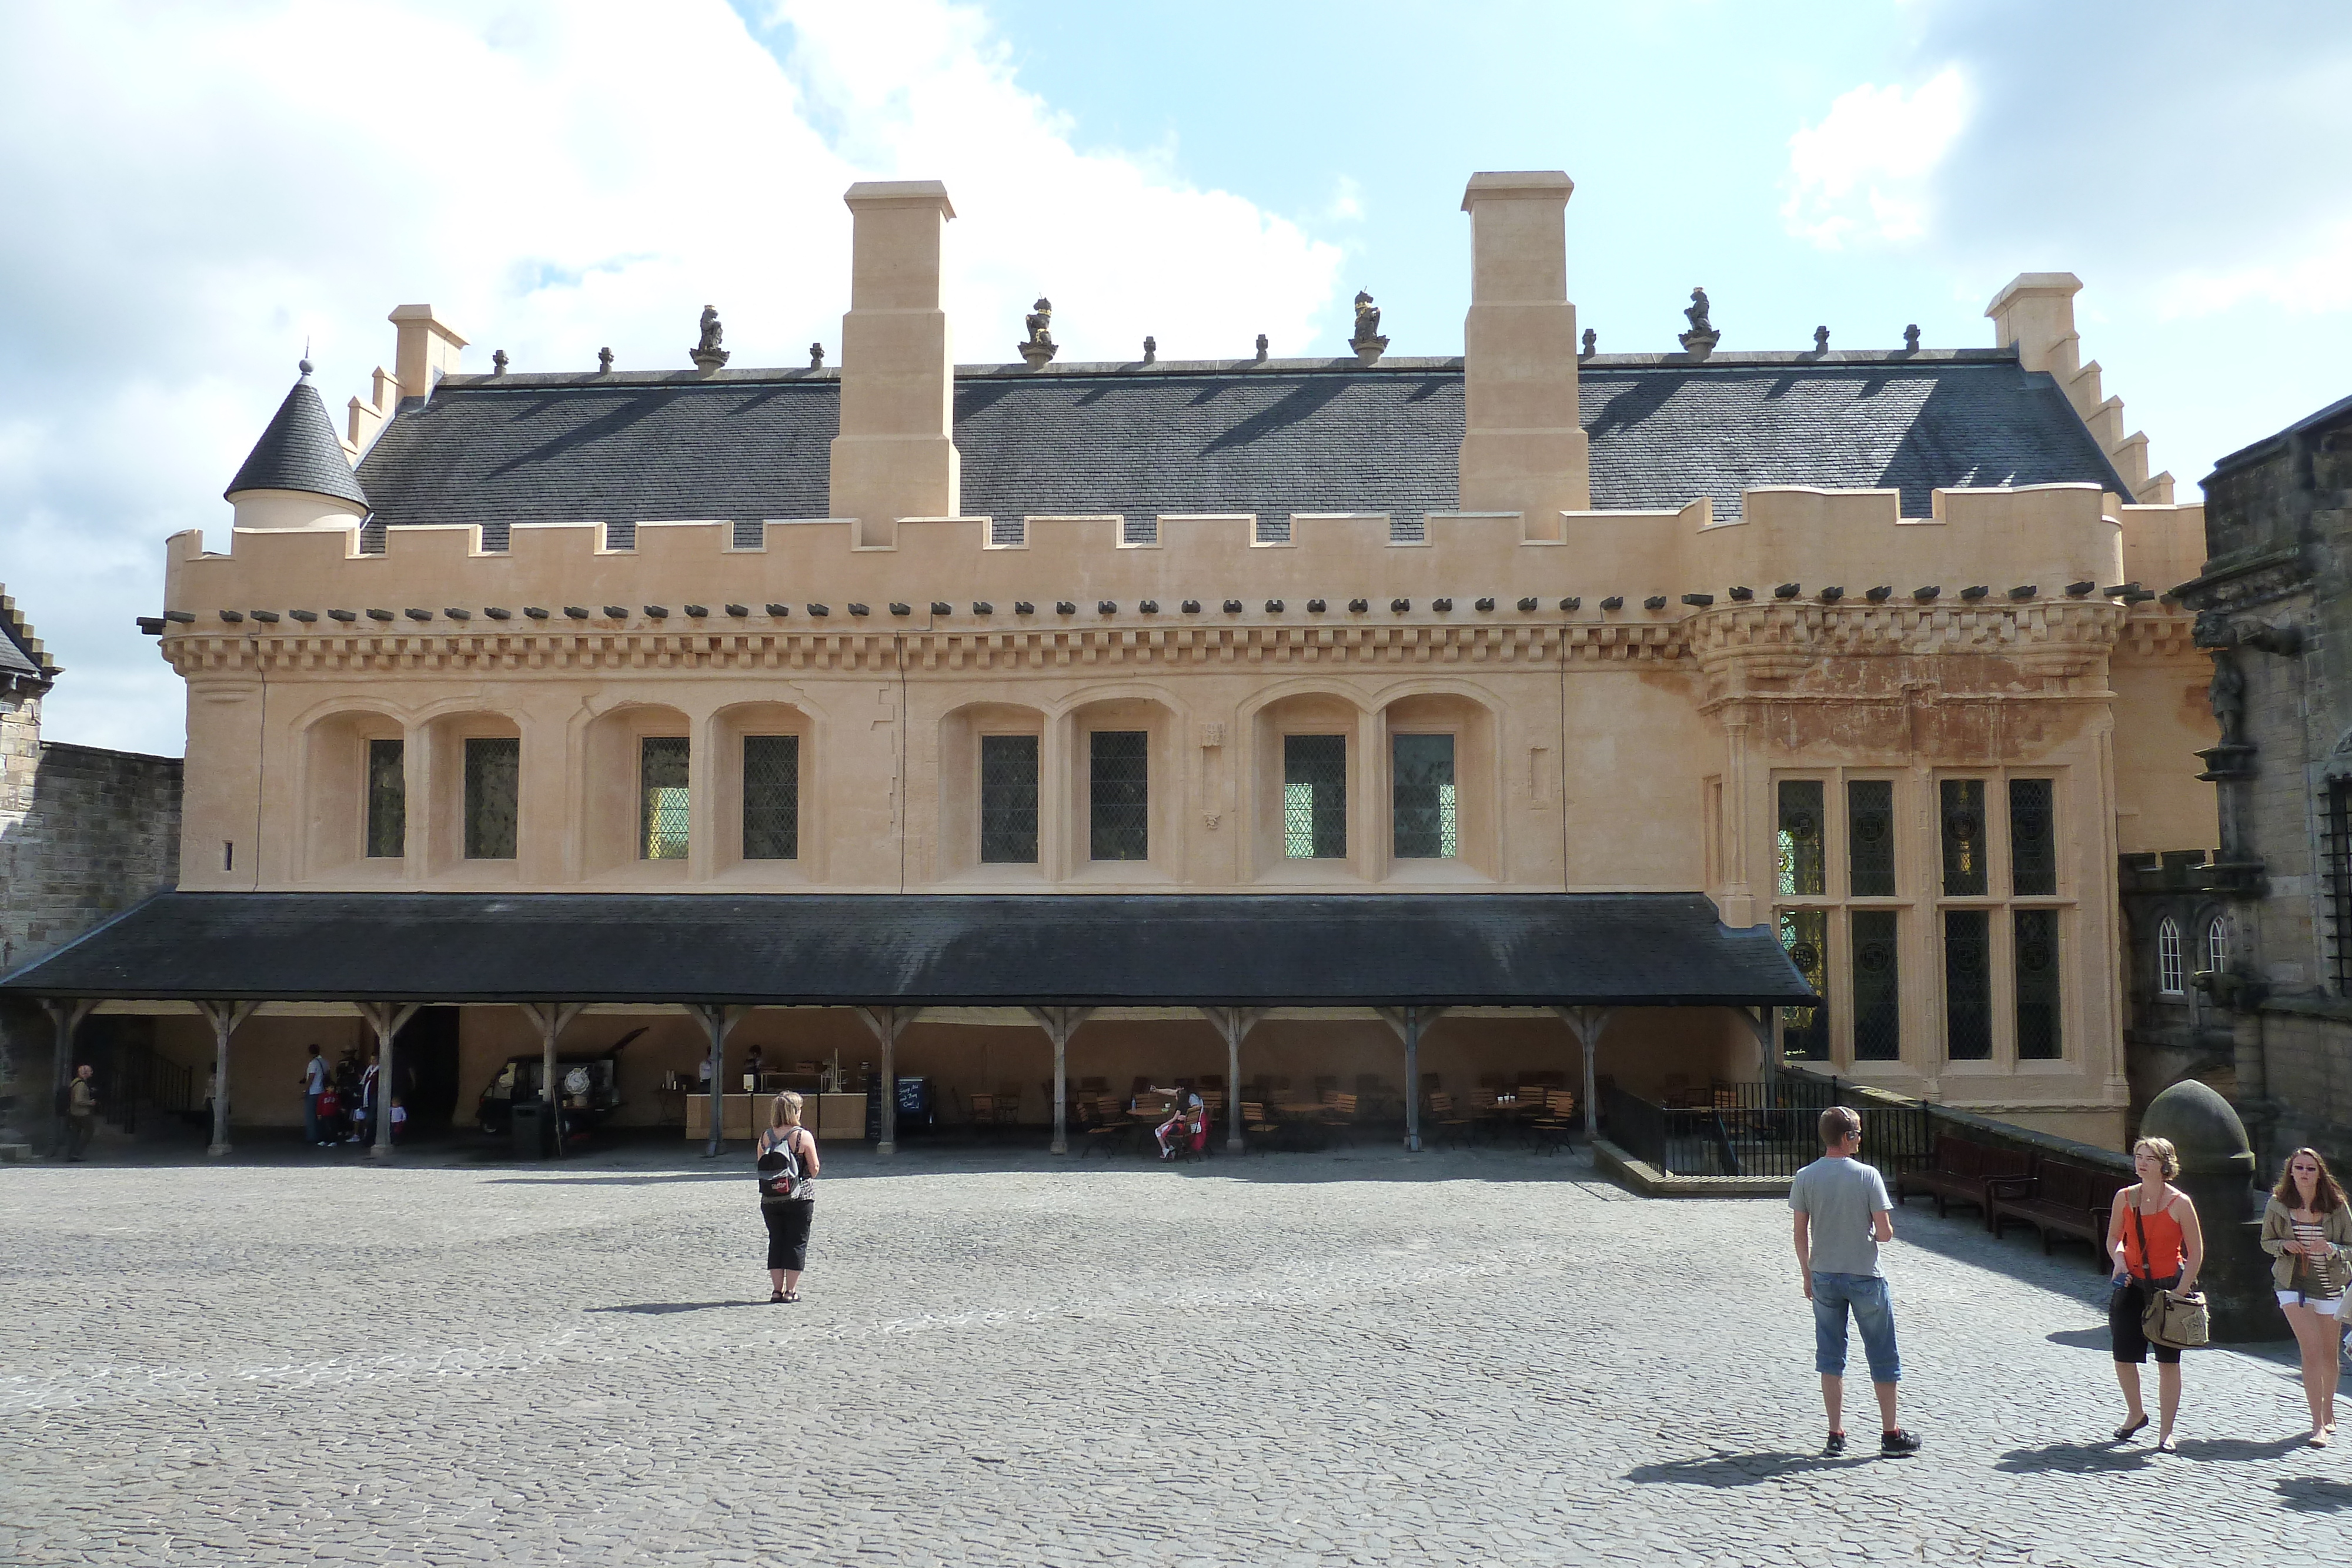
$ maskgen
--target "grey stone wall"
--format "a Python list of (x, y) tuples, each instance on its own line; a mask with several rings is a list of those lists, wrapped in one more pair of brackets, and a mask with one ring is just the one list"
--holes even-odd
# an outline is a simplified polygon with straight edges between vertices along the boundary
[[(47, 953), (110, 916), (177, 881), (182, 760), (40, 740), (38, 693), (0, 695), (0, 969), (10, 969)], [(16, 1096), (18, 1124), (36, 1131), (45, 1123), (53, 1081), (54, 1043), (47, 1018), (29, 1004), (12, 1002), (0, 1006), (0, 1104)], [(96, 1032), (86, 1023), (84, 1043)]]

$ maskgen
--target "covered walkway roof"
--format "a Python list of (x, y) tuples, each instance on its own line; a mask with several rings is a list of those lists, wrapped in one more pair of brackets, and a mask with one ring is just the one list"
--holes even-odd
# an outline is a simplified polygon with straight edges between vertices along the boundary
[(961, 1006), (1772, 1006), (1818, 1002), (1768, 926), (1731, 930), (1701, 894), (1091, 895), (166, 893), (0, 980), (0, 992), (102, 999), (454, 1002)]

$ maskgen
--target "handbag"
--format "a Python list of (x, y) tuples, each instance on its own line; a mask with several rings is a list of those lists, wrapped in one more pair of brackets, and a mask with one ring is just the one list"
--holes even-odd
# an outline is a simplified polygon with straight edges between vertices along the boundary
[[(2210, 1342), (2210, 1318), (2206, 1298), (2202, 1291), (2182, 1294), (2155, 1286), (2152, 1273), (2143, 1279), (2148, 1295), (2142, 1315), (2142, 1333), (2151, 1344), (2177, 1350), (2204, 1347)], [(2128, 1198), (2140, 1244), (2143, 1268), (2152, 1270), (2152, 1259), (2137, 1196)]]

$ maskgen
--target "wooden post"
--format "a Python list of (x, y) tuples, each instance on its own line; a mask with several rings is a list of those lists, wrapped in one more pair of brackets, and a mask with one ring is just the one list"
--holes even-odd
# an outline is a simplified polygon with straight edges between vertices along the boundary
[(1419, 1099), (1418, 1045), (1421, 1030), (1425, 1023), (1433, 1023), (1447, 1010), (1444, 1008), (1395, 1008), (1382, 1007), (1374, 1009), (1402, 1040), (1405, 1051), (1406, 1097), (1406, 1133), (1403, 1145), (1407, 1152), (1422, 1152), (1419, 1135)]
[(423, 1004), (377, 1001), (363, 1001), (356, 1004), (362, 1017), (370, 1023), (377, 1040), (377, 1138), (370, 1152), (374, 1157), (388, 1158), (394, 1154), (392, 1108), (394, 1092), (394, 1038)]
[[(52, 1022), (55, 1059), (55, 1086), (67, 1086), (76, 1072), (77, 1064), (73, 1061), (73, 1040), (81, 1021), (88, 1017), (96, 1005), (96, 998), (42, 998), (39, 1003)], [(60, 1151), (65, 1127), (61, 1125), (55, 1129), (60, 1139)]]
[(1203, 1007), (1200, 1009), (1218, 1029), (1228, 1045), (1228, 1153), (1239, 1154), (1244, 1151), (1244, 1124), (1242, 1107), (1240, 1050), (1242, 1040), (1269, 1009), (1232, 1007)]
[(215, 1045), (213, 1138), (206, 1150), (209, 1156), (221, 1156), (232, 1152), (229, 1133), (230, 1077), (229, 1046), (231, 1034), (259, 1005), (255, 1001), (237, 1002), (201, 1000), (194, 1003), (213, 1027)]
[(555, 1130), (553, 1139), (554, 1157), (561, 1158), (563, 1153), (560, 1103), (556, 1085), (557, 1040), (562, 1030), (578, 1016), (586, 1004), (556, 1002), (541, 1003), (524, 1002), (520, 1008), (540, 1032), (542, 1047), (542, 1082), (541, 1092), (542, 1117), (551, 1118)]
[(1555, 1007), (1555, 1010), (1579, 1040), (1583, 1060), (1584, 1096), (1584, 1119), (1588, 1147), (1597, 1136), (1597, 1044), (1614, 1009), (1607, 1007)]
[(1050, 1007), (1031, 1005), (1026, 1009), (1046, 1031), (1054, 1048), (1053, 1089), (1054, 1125), (1050, 1152), (1057, 1155), (1067, 1154), (1067, 1102), (1066, 1048), (1071, 1034), (1097, 1009), (1087, 1007)]
[(898, 1038), (922, 1010), (919, 1007), (859, 1006), (856, 1010), (879, 1041), (882, 1085), (878, 1135), (875, 1148), (877, 1155), (895, 1155), (897, 1100), (895, 1048)]
[(720, 1004), (692, 1004), (690, 1009), (704, 1026), (709, 1045), (710, 1082), (708, 1139), (705, 1158), (716, 1157), (722, 1152), (725, 1095), (724, 1049), (726, 1040), (733, 1030), (751, 1009), (747, 1007), (730, 1007)]

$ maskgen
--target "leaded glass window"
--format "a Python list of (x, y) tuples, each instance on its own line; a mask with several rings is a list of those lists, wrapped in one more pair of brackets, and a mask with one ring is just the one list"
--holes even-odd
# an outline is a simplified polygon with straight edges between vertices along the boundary
[(2057, 1060), (2063, 1055), (2061, 1029), (2059, 912), (2053, 908), (2018, 909), (2013, 912), (2017, 1057), (2021, 1061)]
[[(1782, 911), (1779, 917), (1781, 937), (1791, 962), (1815, 992), (1826, 998), (1828, 967), (1827, 913), (1821, 910)], [(1826, 1061), (1829, 1057), (1829, 1009), (1825, 1004), (1812, 1007), (1785, 1007), (1780, 1009), (1783, 1057), (1792, 1061)]]
[(2168, 915), (2159, 923), (2157, 934), (2156, 950), (2158, 988), (2161, 994), (2170, 996), (2183, 995), (2185, 991), (2185, 977), (2180, 928)]
[(1777, 839), (1778, 890), (1781, 895), (1819, 896), (1824, 893), (1823, 815), (1824, 788), (1820, 780), (1791, 780), (1779, 783)]
[(1891, 1061), (1900, 1060), (1900, 993), (1896, 911), (1885, 909), (1856, 910), (1851, 915), (1854, 1032), (1853, 1054), (1856, 1061)]
[(1885, 779), (1850, 780), (1847, 786), (1850, 894), (1858, 897), (1893, 896), (1895, 893), (1893, 781)]
[(465, 858), (478, 860), (512, 860), (516, 855), (519, 794), (520, 738), (516, 737), (477, 737), (465, 739), (464, 800)]
[(1089, 737), (1090, 793), (1089, 858), (1098, 861), (1142, 861), (1149, 858), (1149, 733), (1145, 731), (1093, 731)]
[(2225, 973), (2229, 967), (2229, 932), (2226, 917), (2217, 915), (2205, 926), (2204, 955), (2205, 972), (2214, 974)]
[(985, 863), (1035, 863), (1038, 858), (1039, 737), (1034, 735), (992, 735), (980, 737), (980, 860)]
[(742, 855), (745, 860), (789, 860), (797, 859), (799, 821), (800, 737), (793, 735), (756, 735), (743, 737), (742, 827)]
[(1344, 735), (1290, 735), (1285, 737), (1284, 834), (1286, 859), (1344, 858), (1348, 852), (1346, 792), (1347, 746)]
[(1392, 737), (1392, 817), (1394, 853), (1398, 859), (1456, 858), (1459, 851), (1455, 768), (1455, 737), (1451, 735), (1397, 735)]
[(654, 860), (687, 858), (689, 837), (688, 793), (690, 742), (685, 737), (646, 737), (641, 738), (640, 858)]
[(367, 741), (365, 854), (370, 858), (397, 858), (404, 856), (405, 812), (404, 743), (399, 738), (379, 738)]
[(2011, 779), (2009, 783), (2012, 886), (2015, 896), (2052, 895), (2057, 892), (2057, 871), (2053, 807), (2053, 781), (2048, 779)]
[(1944, 911), (1944, 952), (1948, 1056), (1954, 1061), (1989, 1060), (1992, 1053), (1990, 930), (1990, 912), (1983, 909), (1952, 909)]
[(1980, 896), (1988, 892), (1984, 782), (1980, 779), (1948, 779), (1940, 781), (1943, 892), (1946, 896)]

